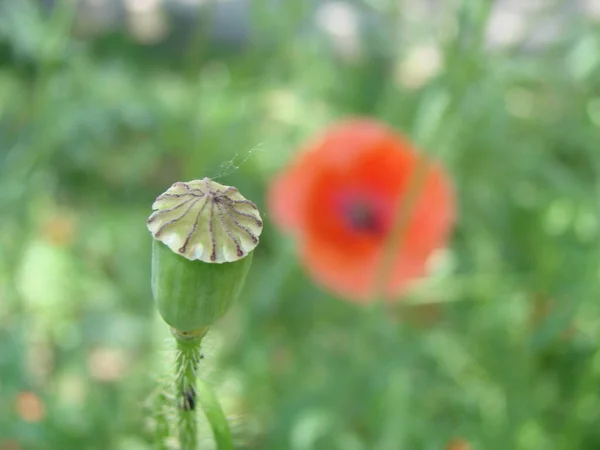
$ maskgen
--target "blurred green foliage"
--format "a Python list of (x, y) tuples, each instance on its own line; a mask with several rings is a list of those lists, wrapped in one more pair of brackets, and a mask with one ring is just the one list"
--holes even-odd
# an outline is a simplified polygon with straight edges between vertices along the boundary
[[(326, 32), (304, 28), (310, 10), (300, 1), (251, 7), (252, 34), (243, 46), (222, 45), (201, 31), (182, 43), (142, 45), (118, 30), (91, 40), (70, 36), (73, 14), (64, 2), (51, 12), (30, 1), (3, 0), (0, 9), (0, 449), (151, 449), (149, 397), (173, 356), (165, 350), (166, 326), (157, 319), (149, 288), (150, 237), (144, 226), (153, 199), (173, 182), (210, 176), (235, 185), (264, 211), (266, 226), (244, 297), (209, 336), (202, 371), (219, 392), (239, 440), (239, 448), (308, 450), (313, 449), (444, 449), (455, 436), (466, 439), (473, 449), (571, 450), (600, 448), (600, 367), (599, 236), (600, 154), (600, 32), (597, 21), (576, 14), (555, 41), (545, 46), (490, 48), (485, 39), (491, 1), (448, 1), (446, 25), (416, 32), (398, 2), (374, 1), (357, 4), (369, 23), (358, 30), (357, 48), (341, 52)], [(434, 272), (406, 302), (388, 307), (361, 307), (330, 296), (313, 285), (295, 259), (293, 245), (271, 226), (264, 200), (269, 180), (303, 141), (334, 119), (356, 114), (377, 116), (403, 131), (446, 163), (456, 182), (461, 216), (450, 248), (436, 257)], [(422, 42), (435, 45), (440, 71), (420, 80), (405, 71), (411, 56)], [(212, 448), (208, 429), (202, 448)]]

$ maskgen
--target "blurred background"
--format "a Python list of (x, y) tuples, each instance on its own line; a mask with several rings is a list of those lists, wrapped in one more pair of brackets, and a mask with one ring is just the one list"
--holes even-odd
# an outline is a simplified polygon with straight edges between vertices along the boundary
[[(277, 450), (426, 450), (600, 449), (600, 245), (600, 1), (533, 0), (222, 0), (0, 0), (0, 450), (74, 449), (131, 450), (153, 448), (150, 398), (171, 362), (167, 328), (157, 316), (150, 294), (150, 236), (144, 225), (153, 199), (175, 181), (212, 177), (235, 186), (263, 210), (265, 227), (243, 297), (207, 338), (201, 375), (217, 389), (235, 432), (237, 448)], [(331, 296), (314, 285), (298, 262), (292, 241), (274, 228), (264, 201), (269, 182), (306, 140), (334, 120), (350, 115), (370, 115), (391, 124), (444, 162), (455, 180), (460, 205), (459, 222), (448, 248), (434, 255), (432, 274), (414, 295), (390, 308), (359, 306)], [(203, 425), (203, 450), (213, 448), (209, 430)]]

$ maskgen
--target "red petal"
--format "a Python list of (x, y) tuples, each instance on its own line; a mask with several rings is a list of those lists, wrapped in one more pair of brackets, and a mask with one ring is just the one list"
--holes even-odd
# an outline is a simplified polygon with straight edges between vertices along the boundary
[(311, 277), (321, 286), (332, 293), (357, 302), (368, 302), (374, 295), (373, 287), (377, 263), (380, 259), (380, 252), (375, 251), (358, 259), (330, 248), (324, 248), (318, 243), (308, 239), (301, 248), (301, 259)]
[(301, 210), (300, 206), (304, 203), (305, 194), (310, 185), (312, 178), (311, 168), (309, 163), (311, 154), (304, 154), (299, 156), (296, 162), (289, 168), (275, 178), (271, 183), (268, 193), (268, 207), (274, 221), (278, 227), (292, 231), (297, 231), (300, 225), (301, 220)]

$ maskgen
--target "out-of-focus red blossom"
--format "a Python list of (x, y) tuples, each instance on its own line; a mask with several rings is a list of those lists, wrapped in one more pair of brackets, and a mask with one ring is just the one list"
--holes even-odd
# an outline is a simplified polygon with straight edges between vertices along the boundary
[[(374, 298), (383, 254), (401, 201), (407, 194), (409, 184), (422, 155), (403, 137), (386, 126), (374, 120), (357, 118), (344, 121), (331, 127), (309, 144), (293, 163), (273, 180), (269, 193), (269, 208), (276, 225), (296, 236), (300, 247), (300, 256), (312, 277), (321, 285), (333, 292), (351, 300), (366, 302)], [(455, 202), (451, 182), (443, 167), (437, 162), (429, 160), (427, 164), (427, 171), (393, 264), (385, 288), (385, 295), (390, 299), (402, 294), (410, 282), (426, 274), (426, 261), (433, 251), (445, 245), (455, 219)]]

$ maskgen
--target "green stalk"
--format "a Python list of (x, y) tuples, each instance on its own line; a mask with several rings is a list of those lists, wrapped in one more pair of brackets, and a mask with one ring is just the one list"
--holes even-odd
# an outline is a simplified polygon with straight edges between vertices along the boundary
[(228, 422), (215, 394), (207, 383), (202, 380), (198, 380), (197, 385), (197, 393), (199, 401), (210, 424), (218, 450), (234, 450), (232, 438)]
[(201, 357), (201, 342), (207, 331), (207, 327), (193, 332), (180, 332), (173, 330), (177, 345), (176, 372), (176, 396), (179, 400), (179, 414), (178, 429), (180, 445), (180, 450), (196, 450), (198, 446), (198, 430), (197, 405), (201, 406), (211, 427), (218, 450), (233, 450), (233, 444), (228, 422), (216, 396), (208, 384), (198, 378), (198, 367)]
[(183, 333), (173, 331), (177, 346), (175, 395), (178, 400), (178, 434), (180, 445), (180, 450), (196, 450), (198, 447), (198, 426), (196, 408), (196, 388), (198, 364), (201, 357), (201, 345), (202, 339), (206, 332), (206, 328), (197, 332)]

